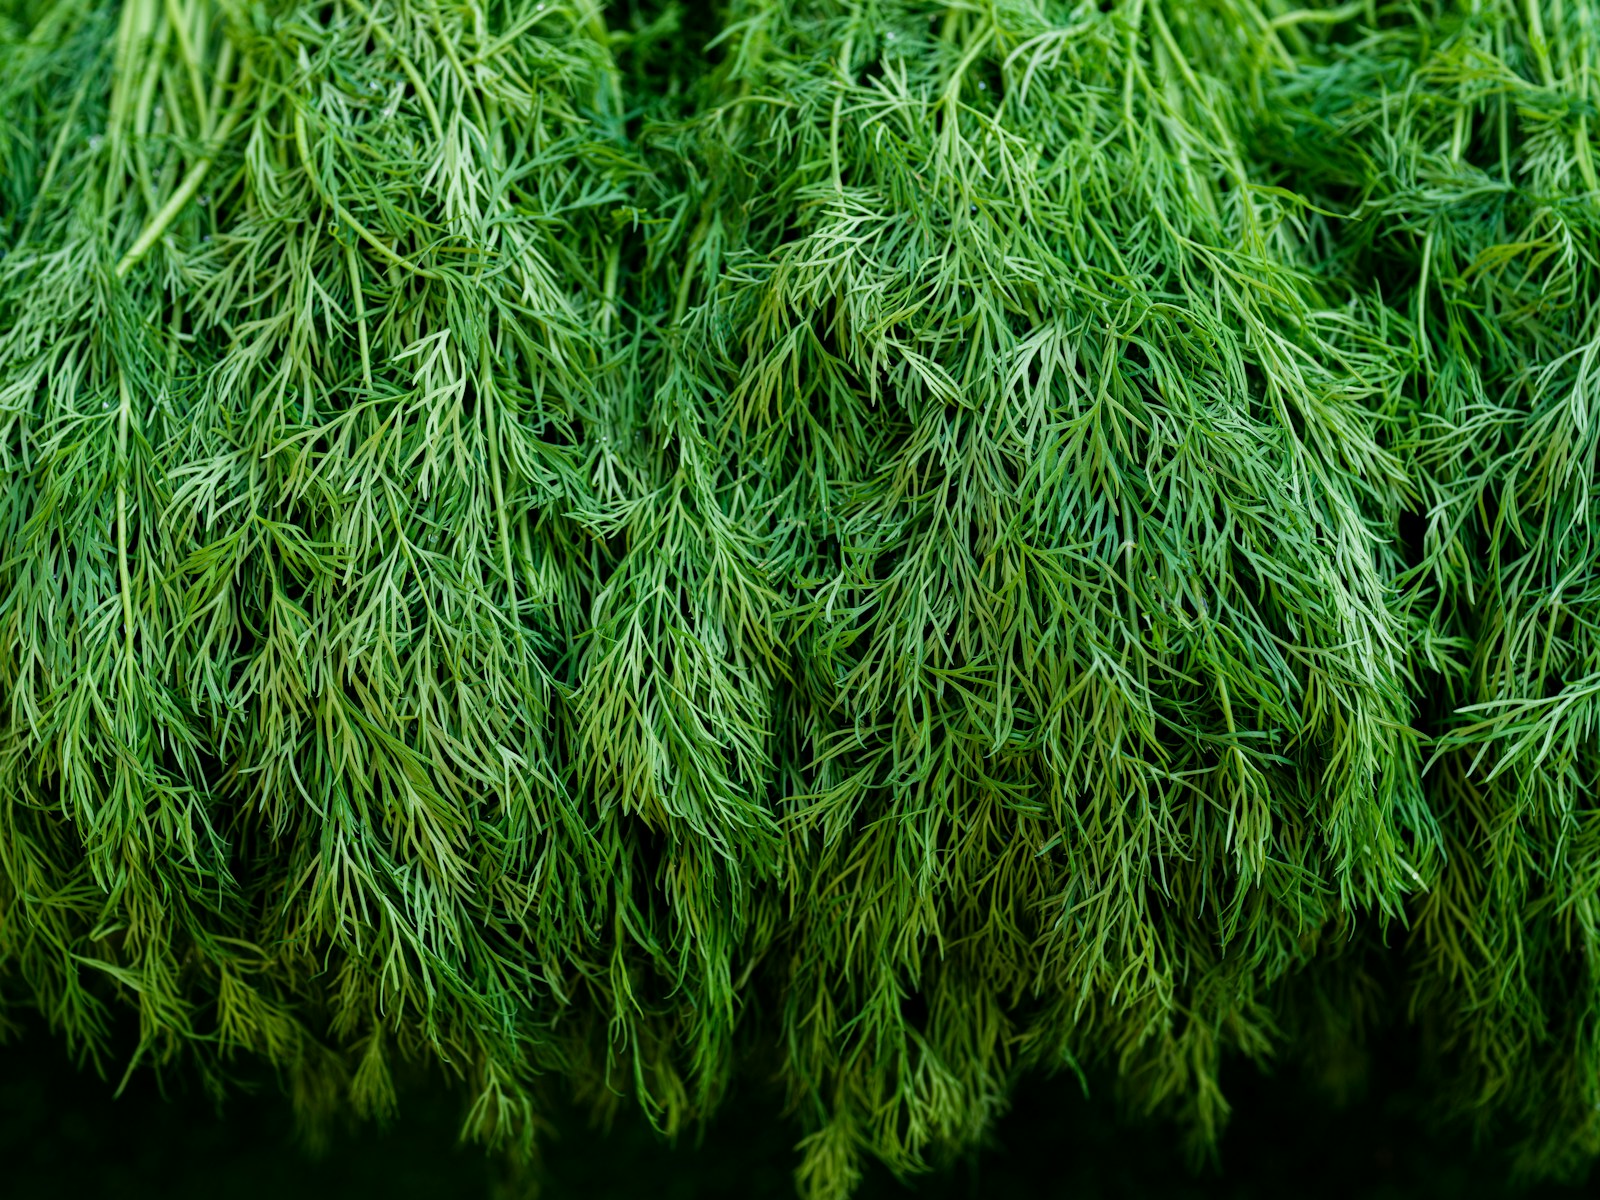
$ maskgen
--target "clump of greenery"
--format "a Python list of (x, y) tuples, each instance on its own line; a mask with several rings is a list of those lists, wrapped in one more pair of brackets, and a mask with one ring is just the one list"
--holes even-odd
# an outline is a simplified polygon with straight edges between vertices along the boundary
[(733, 0), (710, 7), (568, 1), (4, 0), (0, 36), (0, 990), (7, 1003), (39, 1010), (81, 1054), (102, 1061), (119, 1012), (138, 1013), (137, 1066), (197, 1065), (221, 1093), (241, 1054), (272, 1063), (312, 1126), (343, 1109), (389, 1114), (398, 1062), (434, 1063), (465, 1082), (468, 1135), (526, 1156), (553, 1084), (606, 1108), (636, 1101), (667, 1134), (710, 1116), (735, 1077), (776, 1078), (797, 1115), (803, 1193), (847, 1196), (868, 1156), (909, 1174), (982, 1137), (1021, 1071), (1108, 1067), (1136, 1109), (1179, 1115), (1202, 1148), (1224, 1123), (1223, 1059), (1303, 1058), (1332, 1083), (1350, 1076), (1372, 1023), (1416, 1019), (1449, 1105), (1518, 1142), (1531, 1172), (1579, 1171), (1600, 1146), (1597, 785), (1600, 216), (1600, 14), (1583, 0), (1398, 3)]
[(1445, 838), (1446, 866), (1413, 906), (1411, 1007), (1443, 1051), (1449, 1106), (1486, 1123), (1510, 1113), (1522, 1127), (1521, 1162), (1528, 1170), (1579, 1169), (1600, 1149), (1600, 910), (1600, 826), (1593, 800), (1600, 777), (1600, 523), (1600, 425), (1600, 194), (1595, 137), (1600, 107), (1600, 11), (1590, 4), (1461, 5), (1432, 22), (1356, 36), (1293, 85), (1277, 146), (1292, 180), (1311, 195), (1346, 198), (1348, 217), (1325, 269), (1384, 299), (1407, 322), (1414, 353), (1396, 446), (1415, 496), (1407, 569), (1395, 582), (1416, 613), (1417, 713), (1433, 733), (1426, 798)]

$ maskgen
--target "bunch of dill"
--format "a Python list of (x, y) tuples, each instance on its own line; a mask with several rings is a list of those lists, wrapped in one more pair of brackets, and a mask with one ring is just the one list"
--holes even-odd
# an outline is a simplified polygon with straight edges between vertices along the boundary
[[(1118, 0), (729, 0), (713, 5), (585, 0), (0, 0), (0, 1003), (39, 1011), (79, 1054), (111, 1067), (196, 1068), (221, 1094), (240, 1055), (271, 1063), (312, 1127), (345, 1110), (390, 1114), (397, 1064), (434, 1064), (464, 1083), (467, 1134), (525, 1158), (554, 1085), (605, 1109), (635, 1102), (669, 1135), (709, 1116), (736, 1077), (776, 1078), (798, 1120), (802, 1193), (847, 1196), (868, 1156), (910, 1174), (982, 1138), (1022, 1071), (1105, 1067), (1136, 1109), (1176, 1115), (1203, 1148), (1225, 1122), (1224, 1059), (1301, 1059), (1332, 1083), (1350, 1076), (1375, 1023), (1416, 1020), (1442, 1105), (1515, 1143), (1530, 1173), (1578, 1172), (1600, 1146), (1600, 470), (1600, 13), (1591, 0)], [(108, 1060), (113, 1029), (131, 1010), (139, 1031), (132, 1063)]]

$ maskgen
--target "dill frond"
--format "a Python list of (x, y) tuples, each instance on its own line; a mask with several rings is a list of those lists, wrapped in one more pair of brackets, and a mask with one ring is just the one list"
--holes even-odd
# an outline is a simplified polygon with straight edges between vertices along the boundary
[[(845, 1197), (870, 1157), (910, 1175), (983, 1138), (1021, 1071), (1104, 1067), (1136, 1109), (1177, 1116), (1202, 1150), (1227, 1121), (1222, 1062), (1357, 1053), (1368, 1025), (1413, 1018), (1428, 1032), (1444, 1108), (1512, 1138), (1529, 1173), (1576, 1171), (1600, 1149), (1600, 838), (1589, 801), (1600, 769), (1600, 555), (1597, 551), (1600, 15), (1587, 0), (1294, 4), (1286, 0), (734, 0), (703, 7), (568, 0), (3, 0), (0, 37), (0, 996), (39, 1011), (79, 1054), (108, 1066), (113, 1027), (136, 1013), (139, 1067), (196, 1066), (218, 1090), (246, 1054), (276, 1067), (311, 1127), (346, 1109), (386, 1117), (401, 1062), (437, 1063), (464, 1084), (467, 1135), (526, 1158), (555, 1080), (601, 1109), (634, 1102), (669, 1136), (709, 1117), (737, 1075), (777, 1077), (797, 1120), (802, 1194)], [(1403, 985), (1378, 983), (1374, 960), (1399, 955)]]

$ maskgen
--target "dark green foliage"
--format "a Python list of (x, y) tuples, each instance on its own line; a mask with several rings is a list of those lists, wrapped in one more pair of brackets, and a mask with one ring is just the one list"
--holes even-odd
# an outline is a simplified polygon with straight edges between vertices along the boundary
[[(1513, 1188), (1491, 1152), (1473, 1149), (1467, 1129), (1429, 1130), (1426, 1089), (1408, 1089), (1410, 1038), (1398, 1030), (1393, 1044), (1381, 1044), (1365, 1103), (1333, 1108), (1292, 1071), (1269, 1078), (1247, 1068), (1225, 1073), (1232, 1115), (1217, 1149), (1218, 1165), (1195, 1170), (1163, 1122), (1129, 1122), (1069, 1076), (1023, 1078), (985, 1146), (969, 1150), (946, 1169), (903, 1181), (869, 1163), (853, 1200), (946, 1200), (1018, 1196), (1039, 1200), (1244, 1200), (1288, 1194), (1307, 1200), (1588, 1200), (1590, 1189), (1553, 1183)], [(63, 1195), (170, 1200), (211, 1200), (221, 1178), (235, 1200), (321, 1200), (355, 1194), (407, 1200), (508, 1200), (519, 1193), (492, 1179), (501, 1164), (475, 1145), (452, 1145), (460, 1116), (448, 1091), (406, 1087), (398, 1118), (381, 1128), (367, 1121), (339, 1131), (315, 1154), (295, 1148), (290, 1107), (270, 1089), (235, 1088), (219, 1111), (180, 1074), (139, 1073), (115, 1096), (109, 1082), (69, 1067), (55, 1039), (26, 1036), (0, 1050), (0, 1153), (5, 1154), (7, 1200), (56, 1200)], [(672, 1144), (658, 1137), (636, 1109), (603, 1126), (589, 1126), (584, 1113), (560, 1102), (545, 1112), (553, 1128), (542, 1138), (534, 1179), (540, 1200), (772, 1200), (792, 1196), (793, 1126), (780, 1118), (772, 1091), (745, 1081), (737, 1085), (702, 1134)]]
[(118, 1011), (137, 1010), (140, 1064), (196, 1063), (220, 1089), (242, 1054), (273, 1064), (312, 1124), (341, 1107), (388, 1115), (396, 1061), (435, 1062), (466, 1082), (469, 1135), (526, 1155), (556, 1079), (601, 1109), (635, 1101), (668, 1133), (706, 1117), (737, 1074), (778, 1079), (800, 1122), (802, 1191), (842, 1197), (869, 1156), (909, 1173), (982, 1137), (1021, 1071), (1104, 1065), (1139, 1109), (1178, 1114), (1202, 1147), (1224, 1122), (1223, 1056), (1303, 1058), (1337, 1086), (1377, 1021), (1416, 1020), (1442, 1105), (1517, 1143), (1530, 1172), (1577, 1172), (1600, 1147), (1600, 546), (1600, 10), (1589, 0), (1311, 6), (1237, 0), (971, 4), (739, 0), (709, 8), (373, 0), (247, 6), (227, 0), (3, 0), (0, 55), (0, 948), (6, 1001), (39, 1010), (81, 1054), (101, 1056)]

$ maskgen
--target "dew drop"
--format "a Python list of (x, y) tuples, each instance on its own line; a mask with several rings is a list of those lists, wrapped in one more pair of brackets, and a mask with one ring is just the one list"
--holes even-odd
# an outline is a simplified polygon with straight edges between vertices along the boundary
[(987, 86), (986, 82), (980, 80), (977, 85), (978, 90), (982, 91), (987, 90)]
[(104, 139), (101, 134), (96, 134), (90, 137), (88, 144), (91, 151), (98, 151), (103, 143)]
[(202, 195), (197, 202), (201, 207), (207, 207), (210, 202), (210, 197), (207, 195)]

